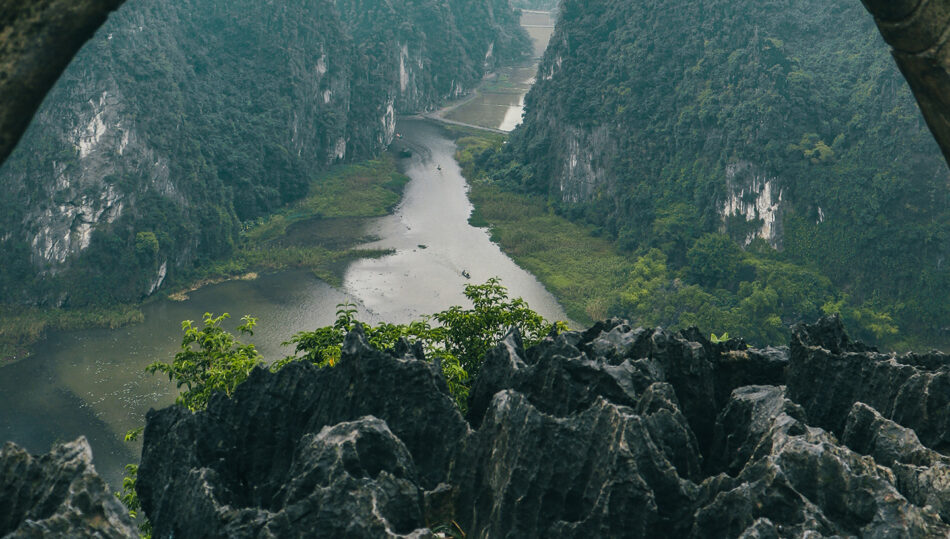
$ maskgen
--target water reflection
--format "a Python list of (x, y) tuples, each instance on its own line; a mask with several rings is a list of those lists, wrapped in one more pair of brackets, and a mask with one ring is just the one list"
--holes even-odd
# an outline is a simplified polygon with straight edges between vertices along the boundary
[[(227, 326), (233, 330), (244, 313), (260, 318), (254, 337), (250, 338), (270, 362), (291, 353), (279, 345), (296, 332), (332, 324), (337, 304), (347, 301), (356, 302), (361, 320), (402, 322), (464, 302), (463, 285), (500, 275), (513, 294), (523, 296), (532, 307), (551, 319), (565, 319), (564, 311), (532, 275), (519, 268), (490, 241), (487, 232), (467, 225), (471, 205), (466, 196), (466, 186), (454, 157), (455, 146), (435, 126), (412, 121), (400, 123), (399, 129), (416, 151), (404, 164), (412, 180), (395, 215), (376, 220), (366, 232), (382, 239), (372, 246), (396, 249), (394, 256), (356, 262), (347, 271), (343, 290), (335, 289), (306, 272), (285, 272), (250, 281), (228, 282), (198, 290), (185, 302), (160, 301), (145, 306), (143, 324), (116, 330), (90, 330), (54, 334), (35, 347), (33, 357), (0, 369), (0, 441), (14, 441), (34, 453), (45, 453), (53, 443), (85, 435), (92, 445), (97, 469), (113, 487), (120, 485), (124, 464), (134, 461), (140, 448), (120, 441), (126, 430), (142, 425), (147, 410), (172, 404), (177, 391), (166, 379), (143, 372), (153, 361), (170, 361), (180, 345), (182, 319), (200, 321), (204, 312), (230, 312), (234, 317)], [(493, 93), (456, 111), (463, 119), (479, 125), (510, 126), (520, 122), (524, 95), (533, 82), (536, 65), (503, 70)], [(550, 28), (528, 28), (529, 32), (542, 37), (546, 46)], [(544, 22), (540, 15), (525, 15), (531, 20)]]

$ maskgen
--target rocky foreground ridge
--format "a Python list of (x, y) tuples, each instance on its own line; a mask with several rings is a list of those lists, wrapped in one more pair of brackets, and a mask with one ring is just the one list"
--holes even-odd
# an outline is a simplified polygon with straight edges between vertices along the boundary
[(46, 455), (35, 457), (10, 442), (0, 448), (0, 536), (4, 539), (20, 539), (44, 537), (113, 539), (136, 536), (135, 529), (125, 509), (108, 489), (93, 467), (91, 448), (84, 437), (73, 442), (56, 446)]
[(218, 394), (205, 412), (194, 414), (178, 406), (149, 413), (137, 489), (157, 537), (435, 537), (440, 531), (463, 530), (467, 537), (944, 537), (950, 534), (950, 405), (950, 361), (944, 353), (887, 355), (850, 340), (836, 317), (809, 326), (798, 326), (788, 348), (750, 349), (740, 340), (712, 344), (696, 330), (677, 332), (636, 328), (616, 319), (599, 323), (587, 331), (563, 333), (525, 351), (517, 332), (510, 333), (486, 357), (471, 394), (467, 418), (455, 408), (436, 364), (424, 361), (420, 350), (405, 343), (385, 353), (371, 348), (360, 330), (348, 335), (339, 366), (323, 370), (306, 363), (293, 364), (276, 373), (257, 369), (230, 400)]

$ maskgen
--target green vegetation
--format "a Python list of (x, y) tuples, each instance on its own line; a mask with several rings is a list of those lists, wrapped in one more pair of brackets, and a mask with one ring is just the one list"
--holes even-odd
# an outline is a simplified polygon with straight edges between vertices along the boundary
[[(295, 354), (273, 363), (270, 368), (276, 371), (294, 361), (306, 361), (321, 367), (334, 367), (340, 358), (345, 335), (360, 323), (370, 344), (380, 350), (393, 349), (401, 338), (422, 344), (428, 360), (439, 361), (447, 383), (460, 408), (464, 410), (471, 380), (477, 373), (487, 351), (513, 327), (519, 328), (525, 347), (533, 346), (549, 334), (567, 329), (563, 322), (547, 322), (520, 298), (510, 299), (507, 290), (496, 277), (483, 284), (466, 285), (464, 294), (472, 303), (472, 308), (456, 306), (407, 324), (382, 323), (372, 326), (359, 322), (355, 316), (356, 311), (351, 304), (338, 305), (337, 319), (333, 325), (306, 332), (299, 332), (284, 345), (295, 345)], [(244, 381), (253, 369), (266, 364), (253, 344), (243, 344), (232, 334), (222, 328), (221, 323), (230, 317), (227, 313), (217, 316), (207, 312), (200, 327), (188, 319), (181, 324), (184, 334), (180, 350), (171, 363), (156, 362), (148, 366), (148, 373), (164, 373), (181, 388), (185, 388), (175, 402), (193, 411), (205, 409), (212, 393), (219, 392), (231, 396), (235, 388)], [(237, 329), (241, 334), (252, 335), (256, 319), (246, 315)], [(137, 431), (130, 431), (129, 437), (135, 439)]]
[[(337, 286), (347, 264), (354, 259), (379, 256), (387, 252), (352, 248), (364, 240), (362, 229), (366, 219), (388, 214), (400, 199), (409, 178), (397, 172), (395, 158), (388, 153), (377, 159), (351, 165), (342, 165), (314, 178), (306, 197), (281, 209), (273, 214), (244, 223), (231, 255), (204, 264), (168, 280), (164, 289), (189, 291), (203, 285), (250, 274), (296, 268), (312, 271), (317, 277)], [(142, 314), (135, 303), (117, 306), (58, 309), (6, 306), (0, 308), (0, 359), (23, 357), (28, 354), (30, 345), (42, 338), (49, 331), (101, 327), (114, 328), (142, 321)], [(157, 240), (152, 233), (138, 233), (136, 240), (136, 252), (151, 253)], [(178, 291), (172, 296), (182, 298), (186, 293)]]
[[(460, 409), (465, 412), (471, 380), (478, 371), (485, 354), (512, 326), (519, 329), (526, 347), (536, 344), (549, 334), (566, 329), (562, 322), (548, 323), (520, 298), (509, 299), (507, 290), (496, 277), (480, 285), (466, 285), (465, 295), (474, 305), (471, 309), (456, 306), (408, 324), (382, 323), (372, 327), (356, 320), (352, 304), (338, 305), (337, 319), (333, 325), (294, 335), (285, 345), (295, 344), (295, 354), (272, 364), (271, 369), (276, 371), (294, 361), (307, 361), (321, 367), (333, 367), (340, 359), (344, 337), (360, 323), (370, 344), (380, 350), (392, 349), (402, 337), (422, 344), (428, 361), (438, 361), (448, 387)], [(171, 363), (155, 362), (146, 369), (151, 373), (162, 372), (180, 388), (186, 388), (175, 402), (193, 411), (205, 409), (212, 394), (220, 392), (230, 397), (238, 385), (245, 381), (253, 369), (264, 365), (263, 359), (253, 344), (243, 344), (232, 334), (221, 328), (221, 322), (230, 317), (227, 313), (217, 316), (207, 312), (200, 327), (188, 319), (181, 324), (184, 332), (181, 348)], [(115, 494), (135, 518), (142, 507), (135, 489), (138, 467), (131, 463), (127, 468), (122, 491)], [(246, 315), (237, 329), (241, 334), (252, 335), (256, 319)], [(134, 441), (143, 429), (132, 429), (126, 436), (126, 441)], [(141, 528), (145, 537), (150, 536), (150, 525), (146, 519)]]
[(392, 349), (401, 338), (421, 343), (428, 359), (439, 361), (448, 386), (460, 409), (465, 410), (471, 380), (477, 374), (486, 352), (513, 327), (518, 327), (526, 346), (532, 346), (552, 332), (567, 329), (563, 322), (549, 323), (531, 309), (521, 298), (509, 299), (506, 289), (496, 277), (480, 285), (466, 285), (464, 295), (474, 304), (471, 309), (456, 306), (407, 324), (381, 323), (375, 326), (363, 324), (355, 319), (355, 310), (348, 304), (340, 305), (334, 325), (307, 332), (299, 332), (287, 343), (296, 345), (296, 355), (288, 357), (274, 364), (273, 369), (278, 369), (293, 361), (305, 360), (322, 367), (335, 365), (340, 357), (344, 336), (357, 324), (362, 324), (369, 343), (379, 349)]
[(353, 249), (352, 247), (366, 239), (361, 232), (365, 219), (387, 215), (398, 203), (409, 178), (397, 172), (394, 156), (385, 154), (378, 159), (336, 168), (314, 180), (307, 196), (270, 216), (245, 222), (233, 255), (202, 268), (190, 276), (190, 281), (234, 277), (251, 272), (301, 268), (311, 270), (318, 277), (335, 285), (339, 284), (342, 271), (350, 260), (383, 255), (386, 251)]
[[(18, 148), (0, 170), (0, 304), (52, 306), (74, 309), (133, 303), (152, 293), (159, 274), (166, 274), (166, 283), (184, 284), (208, 274), (232, 274), (242, 266), (266, 264), (276, 253), (279, 265), (318, 266), (331, 255), (312, 251), (240, 252), (244, 227), (311, 193), (311, 207), (302, 209), (326, 219), (353, 212), (335, 205), (342, 197), (313, 186), (314, 180), (333, 165), (373, 158), (387, 147), (394, 114), (428, 109), (476, 83), (497, 63), (521, 58), (531, 46), (509, 4), (495, 0), (312, 0), (266, 4), (250, 0), (189, 0), (181, 2), (126, 2), (79, 54), (50, 94)], [(352, 205), (387, 206), (385, 192), (353, 190)], [(285, 213), (286, 221), (272, 220), (261, 236), (291, 226), (298, 216)], [(235, 257), (234, 267), (219, 266)]]
[(143, 315), (136, 305), (120, 305), (115, 307), (77, 310), (45, 309), (34, 307), (0, 306), (0, 366), (6, 361), (20, 359), (28, 355), (30, 346), (41, 338), (49, 331), (59, 331), (95, 327), (115, 328), (143, 321)]
[[(478, 136), (469, 131), (457, 130), (459, 150), (457, 158), (471, 180), (470, 197), (475, 207), (472, 220), (490, 225), (492, 237), (517, 263), (535, 275), (558, 298), (571, 318), (583, 323), (615, 315), (624, 316), (642, 325), (675, 328), (695, 327), (740, 336), (758, 345), (786, 343), (790, 324), (800, 321), (812, 321), (825, 314), (841, 313), (852, 334), (865, 341), (883, 343), (902, 349), (917, 343), (905, 341), (891, 315), (871, 303), (857, 304), (833, 286), (832, 281), (813, 268), (789, 262), (784, 255), (758, 240), (744, 251), (727, 236), (710, 232), (693, 241), (677, 263), (664, 249), (655, 247), (640, 253), (630, 253), (596, 226), (559, 215), (545, 196), (511, 191), (489, 175), (495, 171), (480, 169), (476, 163), (500, 149), (503, 138), (492, 135)], [(673, 251), (682, 248), (672, 236), (666, 249)]]
[[(533, 228), (554, 215), (582, 225), (576, 233), (603, 238), (628, 265), (601, 272), (601, 284), (582, 286), (622, 292), (622, 296), (593, 311), (629, 316), (648, 324), (678, 325), (691, 323), (764, 342), (782, 341), (787, 324), (840, 310), (858, 337), (890, 348), (950, 346), (950, 202), (950, 173), (870, 16), (858, 2), (807, 0), (799, 3), (720, 0), (705, 2), (674, 1), (564, 0), (558, 30), (540, 67), (542, 76), (527, 97), (525, 121), (504, 147), (495, 145), (491, 151), (473, 151), (465, 172), (474, 180), (490, 177), (495, 199), (527, 200), (533, 224), (495, 223), (480, 206), (480, 217), (492, 223), (500, 240), (540, 254), (527, 243)], [(761, 195), (758, 207), (776, 205), (774, 235), (762, 231), (768, 217), (759, 210), (725, 214), (726, 200), (735, 199), (750, 209)], [(565, 262), (539, 254), (566, 283), (547, 277), (553, 291), (583, 276), (560, 269)], [(576, 294), (585, 311), (598, 294)], [(527, 261), (525, 266), (544, 275), (543, 263)]]
[[(146, 368), (149, 373), (161, 372), (174, 381), (179, 389), (185, 388), (176, 399), (176, 403), (192, 411), (205, 410), (212, 394), (221, 392), (230, 397), (236, 387), (246, 379), (254, 368), (265, 364), (253, 344), (243, 344), (232, 334), (221, 327), (221, 323), (231, 317), (227, 312), (217, 317), (210, 313), (205, 313), (202, 325), (197, 327), (191, 319), (182, 322), (183, 337), (180, 350), (171, 363), (155, 362)], [(141, 503), (136, 490), (138, 468), (137, 464), (128, 464), (121, 491), (114, 494), (128, 508), (131, 518), (137, 518), (141, 509)], [(237, 329), (241, 335), (252, 335), (256, 319), (245, 315)], [(143, 538), (151, 538), (151, 523), (145, 518), (139, 526)], [(145, 428), (129, 430), (125, 437), (125, 442), (134, 442)]]
[[(253, 344), (243, 344), (230, 333), (221, 328), (220, 324), (231, 316), (227, 313), (216, 317), (209, 313), (205, 313), (202, 326), (195, 326), (193, 321), (187, 320), (182, 323), (184, 334), (180, 352), (176, 354), (171, 364), (156, 362), (146, 367), (149, 373), (162, 372), (175, 382), (180, 391), (183, 385), (186, 389), (179, 394), (175, 402), (193, 411), (205, 409), (213, 392), (221, 392), (230, 397), (236, 387), (246, 379), (254, 368), (265, 364)], [(252, 336), (256, 320), (246, 315), (237, 329), (243, 335)]]
[[(140, 517), (141, 507), (141, 502), (136, 491), (137, 477), (139, 465), (135, 464), (129, 464), (125, 466), (126, 474), (122, 482), (122, 490), (114, 494), (128, 510), (131, 518), (135, 520)], [(152, 525), (144, 515), (139, 525), (140, 537), (143, 539), (151, 539), (152, 535)], [(144, 426), (128, 431), (124, 438), (124, 442), (136, 442), (144, 430)]]

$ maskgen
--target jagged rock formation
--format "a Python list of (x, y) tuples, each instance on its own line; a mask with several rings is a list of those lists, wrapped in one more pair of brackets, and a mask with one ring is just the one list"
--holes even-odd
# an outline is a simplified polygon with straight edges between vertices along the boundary
[[(950, 534), (950, 458), (941, 453), (947, 393), (904, 391), (908, 383), (888, 370), (904, 364), (922, 376), (948, 369), (945, 355), (887, 357), (850, 341), (836, 318), (797, 328), (791, 348), (750, 349), (741, 342), (711, 343), (694, 330), (677, 333), (632, 327), (617, 319), (599, 323), (585, 332), (566, 332), (526, 351), (514, 331), (488, 353), (473, 388), (466, 423), (453, 406), (437, 368), (406, 343), (387, 353), (371, 349), (360, 331), (349, 334), (339, 366), (323, 370), (297, 363), (277, 373), (257, 369), (231, 400), (215, 397), (207, 411), (193, 414), (176, 407), (149, 413), (139, 483), (143, 505), (159, 537), (225, 536), (236, 537), (280, 536), (425, 537), (453, 521), (470, 537), (741, 537), (860, 536), (930, 537)], [(924, 418), (907, 414), (919, 409), (938, 413)], [(824, 371), (809, 374), (822, 361), (830, 366)], [(809, 396), (827, 394), (829, 406)]]
[[(432, 364), (419, 360), (407, 346), (398, 358), (369, 348), (359, 333), (348, 336), (339, 368), (321, 370), (307, 363), (291, 364), (276, 374), (257, 369), (229, 400), (219, 395), (209, 403), (208, 410), (197, 415), (176, 407), (148, 414), (138, 491), (158, 536), (187, 537), (199, 528), (218, 536), (256, 536), (269, 533), (276, 537), (306, 535), (305, 530), (325, 530), (326, 537), (346, 536), (379, 537), (381, 529), (402, 534), (426, 527), (422, 512), (423, 488), (433, 489), (443, 480), (456, 445), (469, 429), (448, 394), (444, 381)], [(339, 488), (361, 485), (361, 494), (341, 497)]]
[(862, 0), (866, 8), (872, 13), (884, 39), (893, 47), (894, 58), (911, 87), (930, 128), (947, 158), (950, 159), (950, 70), (950, 50), (947, 45), (946, 33), (950, 20), (950, 2), (943, 0), (922, 2), (915, 0)]
[(42, 537), (57, 538), (87, 538), (104, 539), (137, 537), (137, 533), (125, 509), (108, 489), (93, 467), (91, 450), (85, 437), (73, 442), (55, 446), (50, 453), (40, 456), (32, 456), (14, 444), (8, 442), (0, 451), (0, 537), (11, 539)]
[(0, 65), (0, 100), (4, 105), (0, 110), (0, 164), (4, 161), (19, 140), (43, 99), (75, 54), (107, 18), (109, 13), (122, 4), (124, 0), (40, 0), (29, 2), (5, 2), (0, 11)]

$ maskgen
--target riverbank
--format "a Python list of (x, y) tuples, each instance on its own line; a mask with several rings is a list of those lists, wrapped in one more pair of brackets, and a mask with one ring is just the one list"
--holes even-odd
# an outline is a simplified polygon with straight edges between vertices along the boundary
[(426, 118), (457, 127), (466, 127), (499, 134), (506, 134), (513, 130), (521, 121), (523, 113), (525, 96), (534, 84), (540, 59), (547, 47), (554, 30), (556, 16), (551, 12), (522, 10), (521, 25), (533, 40), (533, 55), (521, 64), (500, 67), (497, 71), (486, 76), (471, 94), (436, 111), (421, 116)]
[(394, 211), (360, 226), (325, 207), (319, 213), (336, 226), (312, 226), (296, 207), (246, 232), (275, 250), (301, 242), (322, 242), (327, 248), (340, 249), (354, 238), (371, 236), (380, 239), (351, 249), (393, 253), (348, 264), (341, 286), (333, 287), (308, 269), (262, 272), (257, 280), (233, 280), (196, 290), (187, 301), (153, 300), (141, 306), (144, 322), (119, 329), (97, 329), (52, 333), (33, 347), (33, 357), (2, 368), (0, 386), (0, 438), (14, 441), (36, 453), (44, 451), (55, 441), (86, 435), (96, 455), (96, 467), (114, 487), (121, 484), (124, 464), (136, 461), (135, 446), (121, 442), (123, 433), (142, 424), (147, 410), (172, 404), (178, 389), (165, 377), (145, 373), (146, 366), (156, 361), (169, 361), (180, 349), (182, 320), (201, 320), (204, 312), (233, 315), (224, 327), (233, 333), (242, 315), (258, 318), (253, 337), (246, 337), (269, 362), (293, 354), (293, 347), (281, 345), (296, 333), (333, 325), (339, 304), (355, 305), (358, 319), (367, 323), (406, 323), (456, 305), (469, 306), (464, 287), (498, 276), (512, 297), (519, 297), (548, 320), (566, 320), (564, 310), (535, 277), (519, 267), (491, 241), (486, 231), (467, 224), (471, 210), (466, 183), (454, 158), (456, 147), (440, 126), (427, 121), (399, 121), (399, 146), (412, 154), (396, 161), (399, 170), (412, 178)]
[(252, 223), (245, 223), (240, 243), (230, 256), (184, 274), (165, 284), (164, 290), (140, 303), (78, 309), (57, 309), (16, 306), (0, 306), (0, 366), (28, 357), (32, 346), (52, 331), (104, 328), (114, 329), (143, 321), (142, 305), (168, 297), (180, 301), (202, 287), (231, 280), (256, 278), (258, 274), (294, 269), (306, 270), (332, 285), (340, 286), (345, 268), (354, 260), (382, 256), (390, 251), (383, 249), (363, 249), (356, 247), (372, 239), (363, 233), (366, 223), (375, 218), (390, 214), (399, 202), (409, 178), (397, 171), (397, 154), (387, 153), (377, 159), (338, 167), (315, 178), (306, 197)]
[(408, 323), (422, 316), (441, 311), (456, 305), (469, 305), (464, 293), (465, 285), (481, 283), (498, 276), (514, 298), (520, 296), (536, 311), (549, 320), (563, 320), (566, 314), (553, 296), (530, 273), (519, 267), (492, 242), (485, 230), (472, 227), (468, 221), (472, 206), (467, 194), (467, 184), (455, 159), (456, 146), (443, 127), (430, 121), (402, 119), (396, 126), (403, 136), (401, 142), (413, 151), (412, 156), (400, 161), (400, 169), (413, 179), (393, 215), (380, 218), (366, 230), (379, 240), (360, 246), (364, 248), (393, 250), (392, 254), (376, 259), (362, 259), (348, 266), (342, 289), (381, 320), (393, 323)]
[[(950, 350), (950, 343), (931, 334), (923, 338), (903, 332), (887, 309), (871, 303), (858, 303), (814, 269), (787, 261), (779, 251), (759, 248), (729, 249), (711, 236), (679, 261), (659, 248), (629, 252), (594, 227), (557, 214), (544, 196), (513, 192), (491, 178), (497, 171), (480, 169), (475, 162), (485, 163), (484, 153), (500, 151), (505, 138), (455, 127), (449, 129), (458, 144), (457, 158), (470, 185), (470, 198), (475, 208), (471, 219), (472, 225), (489, 228), (492, 239), (520, 266), (535, 275), (557, 298), (570, 316), (582, 324), (609, 316), (623, 316), (638, 324), (676, 329), (697, 326), (715, 333), (741, 337), (758, 345), (787, 344), (790, 325), (800, 321), (810, 322), (826, 314), (841, 314), (850, 332), (881, 348), (901, 352), (926, 349)], [(703, 285), (703, 272), (721, 266), (736, 274), (736, 281), (717, 286)]]
[(470, 186), (469, 197), (474, 207), (470, 220), (472, 225), (489, 229), (493, 241), (521, 267), (534, 275), (556, 297), (572, 320), (584, 325), (606, 317), (610, 306), (623, 284), (629, 263), (608, 240), (596, 236), (592, 228), (569, 221), (552, 213), (543, 197), (516, 193), (504, 190), (489, 179), (478, 177), (474, 157), (491, 148), (500, 148), (506, 138), (461, 128), (446, 128), (455, 139), (458, 147), (457, 159)]

